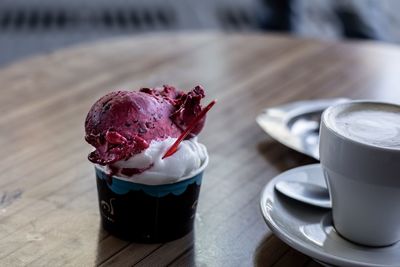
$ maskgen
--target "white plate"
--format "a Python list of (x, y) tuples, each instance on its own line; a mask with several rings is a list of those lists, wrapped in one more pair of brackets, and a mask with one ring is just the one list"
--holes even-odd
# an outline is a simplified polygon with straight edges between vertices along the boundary
[(330, 106), (339, 103), (347, 101), (349, 99), (341, 98), (337, 98), (333, 99), (323, 99), (300, 101), (289, 103), (279, 106), (273, 107), (266, 109), (260, 114), (257, 116), (256, 120), (260, 127), (268, 134), (279, 142), (301, 153), (305, 154), (318, 160), (319, 158), (318, 148), (319, 130), (320, 118), (323, 111)]
[(331, 212), (324, 209), (311, 206), (289, 198), (278, 192), (274, 188), (277, 181), (281, 180), (292, 179), (297, 176), (299, 180), (306, 181), (308, 180), (313, 183), (324, 183), (324, 178), (320, 164), (313, 164), (292, 169), (281, 174), (276, 177), (269, 182), (264, 189), (261, 196), (261, 210), (265, 220), (272, 231), (282, 240), (290, 246), (299, 251), (325, 264), (340, 266), (359, 267), (400, 267), (400, 242), (391, 246), (378, 248), (361, 246), (348, 241), (342, 238), (335, 230), (332, 224)]

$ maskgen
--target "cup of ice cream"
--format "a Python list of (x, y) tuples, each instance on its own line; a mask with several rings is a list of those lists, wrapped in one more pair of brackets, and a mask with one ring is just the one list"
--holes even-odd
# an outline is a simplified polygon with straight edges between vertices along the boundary
[(202, 111), (201, 100), (204, 96), (204, 90), (199, 85), (187, 93), (165, 85), (163, 88), (144, 88), (137, 91), (120, 91), (112, 92), (102, 97), (92, 106), (85, 121), (86, 141), (96, 149), (88, 155), (89, 160), (94, 163), (97, 183), (100, 213), (103, 227), (110, 233), (123, 239), (150, 243), (171, 241), (192, 232), (203, 173), (208, 163), (208, 155), (205, 146), (198, 142), (197, 137), (204, 125), (205, 119), (200, 120), (186, 138), (179, 145), (178, 149), (171, 156), (163, 157), (168, 150)]

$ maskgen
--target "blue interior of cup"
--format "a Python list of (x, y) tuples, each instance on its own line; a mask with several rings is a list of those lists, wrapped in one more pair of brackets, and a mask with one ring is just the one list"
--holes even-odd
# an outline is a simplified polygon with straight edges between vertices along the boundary
[[(182, 181), (176, 183), (157, 185), (149, 185), (141, 184), (123, 180), (113, 177), (111, 184), (107, 183), (108, 187), (115, 193), (120, 195), (128, 193), (130, 191), (136, 191), (141, 190), (147, 194), (156, 197), (161, 197), (165, 196), (169, 194), (180, 195), (185, 191), (188, 185), (195, 183), (200, 186), (203, 174), (203, 171), (190, 178), (186, 179)], [(96, 175), (99, 179), (109, 180), (109, 176), (101, 170), (95, 167)]]

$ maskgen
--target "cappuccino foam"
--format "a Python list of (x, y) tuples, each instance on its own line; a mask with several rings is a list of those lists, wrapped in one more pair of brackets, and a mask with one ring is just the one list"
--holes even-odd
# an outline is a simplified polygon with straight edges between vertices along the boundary
[(325, 117), (327, 125), (333, 130), (343, 136), (356, 141), (374, 146), (388, 148), (400, 149), (400, 106), (382, 103), (364, 102), (355, 102), (339, 105), (333, 108), (330, 108)]

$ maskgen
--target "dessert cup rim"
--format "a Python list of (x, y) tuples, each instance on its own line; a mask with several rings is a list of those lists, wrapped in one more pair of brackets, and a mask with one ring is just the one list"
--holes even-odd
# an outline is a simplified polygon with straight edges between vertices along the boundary
[[(204, 171), (204, 169), (208, 166), (209, 160), (209, 156), (207, 153), (206, 156), (201, 165), (195, 172), (192, 172), (188, 175), (182, 177), (173, 182), (156, 184), (147, 184), (134, 181), (132, 179), (119, 176), (115, 175), (112, 176), (112, 178), (128, 182), (150, 186), (154, 186), (168, 184), (173, 184), (181, 182), (195, 177)], [(98, 164), (94, 164), (95, 168), (96, 169), (104, 173), (105, 172), (102, 166)]]

